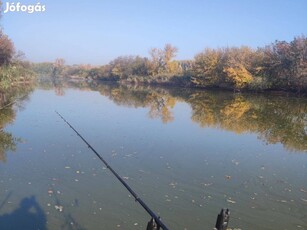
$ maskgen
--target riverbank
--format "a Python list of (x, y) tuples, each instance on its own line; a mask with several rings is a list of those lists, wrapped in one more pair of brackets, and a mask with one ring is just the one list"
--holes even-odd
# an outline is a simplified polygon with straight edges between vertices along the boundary
[(149, 53), (149, 57), (133, 56), (120, 56), (112, 60), (107, 64), (98, 66), (84, 65), (65, 65), (65, 59), (56, 59), (54, 63), (38, 63), (32, 64), (32, 69), (39, 74), (43, 74), (57, 78), (80, 78), (105, 81), (113, 81), (132, 84), (140, 84), (163, 85), (199, 88), (216, 88), (238, 92), (250, 91), (253, 92), (274, 91), (289, 92), (299, 95), (307, 95), (307, 38), (303, 35), (294, 38), (291, 42), (277, 41), (266, 46), (255, 49), (246, 46), (217, 48), (217, 49), (206, 48), (201, 52), (195, 55), (193, 59), (187, 60), (175, 60), (178, 49), (170, 44), (166, 44), (163, 49), (157, 48), (150, 49)]
[(298, 92), (294, 90), (278, 89), (246, 89), (248, 88), (237, 90), (239, 89), (234, 89), (229, 87), (207, 86), (199, 86), (192, 84), (189, 80), (185, 80), (184, 77), (181, 79), (177, 79), (181, 77), (177, 77), (177, 78), (171, 81), (129, 81), (129, 80), (99, 79), (93, 80), (99, 84), (112, 84), (136, 86), (149, 86), (166, 87), (186, 89), (205, 91), (207, 90), (212, 91), (225, 91), (237, 93), (246, 93), (263, 94), (279, 96), (292, 96), (307, 97), (307, 91), (302, 91)]

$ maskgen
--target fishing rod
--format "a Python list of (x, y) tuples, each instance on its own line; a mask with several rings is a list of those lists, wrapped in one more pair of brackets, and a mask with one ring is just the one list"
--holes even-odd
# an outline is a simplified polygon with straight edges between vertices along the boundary
[(147, 230), (153, 230), (162, 228), (164, 230), (169, 230), (166, 226), (161, 220), (146, 204), (133, 190), (119, 175), (107, 162), (89, 143), (69, 122), (62, 116), (59, 112), (55, 111), (62, 120), (80, 137), (83, 141), (95, 154), (104, 164), (112, 173), (122, 184), (129, 192), (135, 199), (135, 201), (139, 203), (151, 217), (151, 219), (148, 223), (147, 228)]

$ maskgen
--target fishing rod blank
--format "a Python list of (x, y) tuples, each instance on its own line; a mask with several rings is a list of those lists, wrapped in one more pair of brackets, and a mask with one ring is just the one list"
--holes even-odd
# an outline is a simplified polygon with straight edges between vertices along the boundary
[(86, 140), (62, 115), (59, 112), (55, 111), (62, 120), (80, 137), (83, 141), (95, 154), (105, 165), (113, 174), (123, 185), (130, 193), (135, 199), (135, 201), (139, 203), (146, 211), (152, 218), (148, 224), (147, 229), (158, 229), (162, 228), (164, 230), (168, 230), (168, 229), (158, 216), (148, 207), (145, 203), (133, 190), (114, 170), (107, 162)]

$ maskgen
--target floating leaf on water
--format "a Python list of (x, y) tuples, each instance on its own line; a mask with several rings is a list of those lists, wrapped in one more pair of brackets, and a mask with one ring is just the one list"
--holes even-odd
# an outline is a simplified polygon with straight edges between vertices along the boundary
[(62, 212), (63, 210), (63, 206), (59, 205), (56, 205), (54, 206), (57, 211)]
[(232, 162), (233, 163), (236, 165), (239, 165), (240, 162), (233, 159)]
[(236, 201), (229, 199), (227, 199), (227, 202), (234, 204), (236, 203)]
[(175, 188), (177, 183), (173, 182), (172, 182), (168, 185), (171, 186), (174, 188)]
[(213, 185), (213, 183), (209, 183), (205, 184), (207, 183), (202, 184), (206, 187)]

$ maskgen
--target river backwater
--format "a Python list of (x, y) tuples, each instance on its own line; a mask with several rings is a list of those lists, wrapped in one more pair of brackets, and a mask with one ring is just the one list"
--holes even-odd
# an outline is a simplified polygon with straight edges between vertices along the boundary
[(156, 213), (170, 229), (213, 229), (220, 208), (230, 208), (229, 229), (307, 229), (307, 99), (284, 95), (252, 94), (190, 89), (116, 85), (112, 84), (65, 83), (55, 86), (38, 86), (26, 97), (0, 110), (1, 123), (0, 140), (0, 229), (145, 229), (150, 217), (86, 145), (55, 112), (56, 110), (71, 123)]

